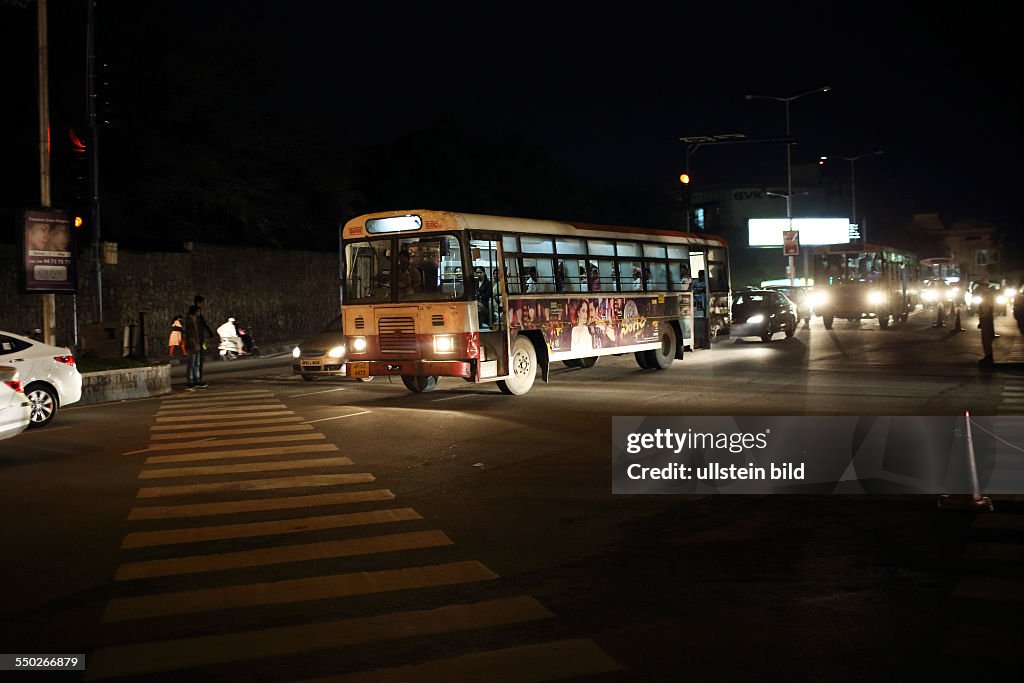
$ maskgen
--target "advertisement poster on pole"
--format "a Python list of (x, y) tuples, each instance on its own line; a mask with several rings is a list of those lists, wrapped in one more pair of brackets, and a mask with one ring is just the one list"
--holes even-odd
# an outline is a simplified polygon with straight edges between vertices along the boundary
[(75, 293), (77, 289), (74, 238), (69, 219), (63, 212), (52, 210), (32, 210), (24, 212), (21, 230), (19, 234), (22, 259), (21, 275), (23, 293)]
[(785, 256), (796, 256), (800, 254), (799, 231), (793, 230), (783, 231), (783, 248)]

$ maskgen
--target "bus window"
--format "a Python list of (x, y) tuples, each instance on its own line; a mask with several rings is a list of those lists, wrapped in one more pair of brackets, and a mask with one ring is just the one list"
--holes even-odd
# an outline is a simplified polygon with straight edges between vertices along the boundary
[(542, 254), (551, 254), (553, 251), (553, 239), (529, 235), (523, 235), (519, 237), (523, 253)]
[(556, 239), (556, 247), (558, 255), (582, 255), (587, 253), (584, 240), (575, 238), (563, 238), (561, 237)]
[(689, 250), (686, 246), (676, 245), (668, 245), (667, 250), (669, 259), (677, 259), (687, 261), (689, 260)]
[(673, 261), (668, 264), (669, 276), (669, 290), (689, 291), (691, 284), (690, 270), (688, 261), (679, 262)]
[[(615, 262), (609, 259), (607, 260), (602, 259), (593, 261), (598, 271), (598, 279), (600, 286), (600, 291), (615, 291), (619, 290), (619, 279), (616, 275), (615, 268)], [(627, 290), (632, 286), (629, 283)], [(631, 283), (631, 279), (626, 282)]]
[(661, 259), (666, 258), (666, 246), (647, 243), (643, 243), (643, 248), (644, 256), (650, 258), (659, 258)]
[(611, 257), (615, 256), (615, 247), (614, 243), (608, 240), (602, 240), (588, 239), (588, 253), (592, 256), (604, 256)]
[(634, 261), (618, 260), (618, 267), (619, 281), (621, 285), (621, 291), (643, 291), (643, 271), (642, 262), (638, 260)]
[(396, 282), (399, 300), (423, 298), (434, 300), (445, 298), (461, 298), (464, 292), (464, 283), (462, 257), (458, 240), (452, 235), (439, 235), (431, 238), (413, 238), (399, 239), (398, 252), (398, 268), (396, 272)]
[(648, 291), (661, 291), (672, 290), (673, 288), (668, 280), (668, 272), (666, 262), (650, 261), (647, 264), (647, 270), (645, 274), (648, 280), (647, 287)]
[[(554, 291), (555, 288), (554, 283), (555, 278), (554, 269), (554, 263), (552, 259), (523, 257), (523, 293), (537, 293)], [(533, 276), (534, 282), (532, 287), (527, 286), (528, 279)]]
[(725, 263), (714, 261), (709, 262), (709, 269), (708, 278), (710, 291), (715, 292), (724, 292), (729, 291), (728, 278), (728, 271)]
[(391, 271), (389, 246), (392, 242), (385, 240), (354, 242), (346, 245), (346, 271), (344, 300), (348, 302), (384, 302), (390, 300)]
[(639, 244), (634, 242), (630, 242), (618, 241), (616, 244), (616, 253), (619, 258), (628, 257), (641, 257), (641, 250)]
[(522, 281), (520, 278), (519, 260), (512, 256), (506, 256), (505, 261), (506, 287), (506, 291), (510, 294), (518, 294), (523, 292)]

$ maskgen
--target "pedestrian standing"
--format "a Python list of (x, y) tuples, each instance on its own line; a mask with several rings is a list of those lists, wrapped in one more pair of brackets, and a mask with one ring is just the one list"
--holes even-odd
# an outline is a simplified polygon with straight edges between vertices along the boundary
[(210, 327), (205, 320), (204, 315), (205, 297), (197, 294), (194, 298), (194, 306), (198, 309), (197, 322), (200, 338), (198, 368), (198, 386), (204, 387), (208, 386), (203, 379), (203, 365), (202, 352), (206, 347), (206, 339), (215, 337), (214, 331)]
[(176, 315), (172, 321), (171, 329), (168, 342), (169, 350), (169, 358), (173, 361), (175, 349), (179, 349), (180, 353), (183, 358), (188, 356), (185, 346), (183, 334), (184, 330), (182, 316)]
[(978, 307), (979, 322), (978, 326), (981, 331), (981, 338), (984, 356), (978, 363), (983, 366), (990, 366), (994, 364), (993, 351), (993, 343), (995, 336), (994, 319), (995, 292), (991, 287), (985, 286), (981, 293), (981, 301)]
[(199, 320), (200, 310), (198, 306), (194, 305), (189, 308), (184, 327), (184, 341), (188, 359), (186, 375), (186, 389), (191, 391), (197, 388), (203, 388), (207, 386), (202, 380), (201, 368), (202, 350), (202, 334)]

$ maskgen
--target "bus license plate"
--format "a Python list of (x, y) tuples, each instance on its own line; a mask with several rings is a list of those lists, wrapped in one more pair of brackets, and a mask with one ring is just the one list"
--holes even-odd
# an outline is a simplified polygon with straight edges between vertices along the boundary
[(349, 377), (360, 379), (363, 378), (368, 378), (370, 366), (369, 362), (349, 362)]
[(321, 362), (318, 360), (307, 360), (303, 359), (301, 362), (301, 367), (319, 368), (321, 366)]

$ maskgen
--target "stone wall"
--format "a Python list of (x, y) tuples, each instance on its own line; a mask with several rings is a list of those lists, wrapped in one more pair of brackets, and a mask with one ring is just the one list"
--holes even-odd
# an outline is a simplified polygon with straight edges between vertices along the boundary
[(171, 376), (169, 363), (145, 367), (114, 370), (83, 374), (83, 382), (81, 404), (93, 404), (132, 399), (144, 398), (166, 394), (171, 391)]
[[(184, 316), (197, 293), (206, 296), (206, 320), (213, 330), (230, 316), (251, 327), (257, 344), (300, 339), (320, 329), (337, 314), (339, 307), (339, 262), (337, 253), (299, 251), (192, 244), (178, 252), (119, 251), (117, 264), (102, 266), (104, 325), (122, 330), (125, 325), (137, 325), (142, 311), (146, 328), (145, 350), (152, 359), (166, 356), (170, 323), (175, 314)], [(42, 326), (43, 295), (19, 293), (17, 272), (20, 259), (14, 245), (0, 244), (0, 329), (20, 334)], [(56, 339), (59, 345), (73, 347), (79, 352), (85, 351), (83, 328), (94, 321), (95, 279), (89, 254), (78, 259), (79, 295), (55, 294), (57, 318)], [(78, 345), (74, 344), (77, 317)]]

